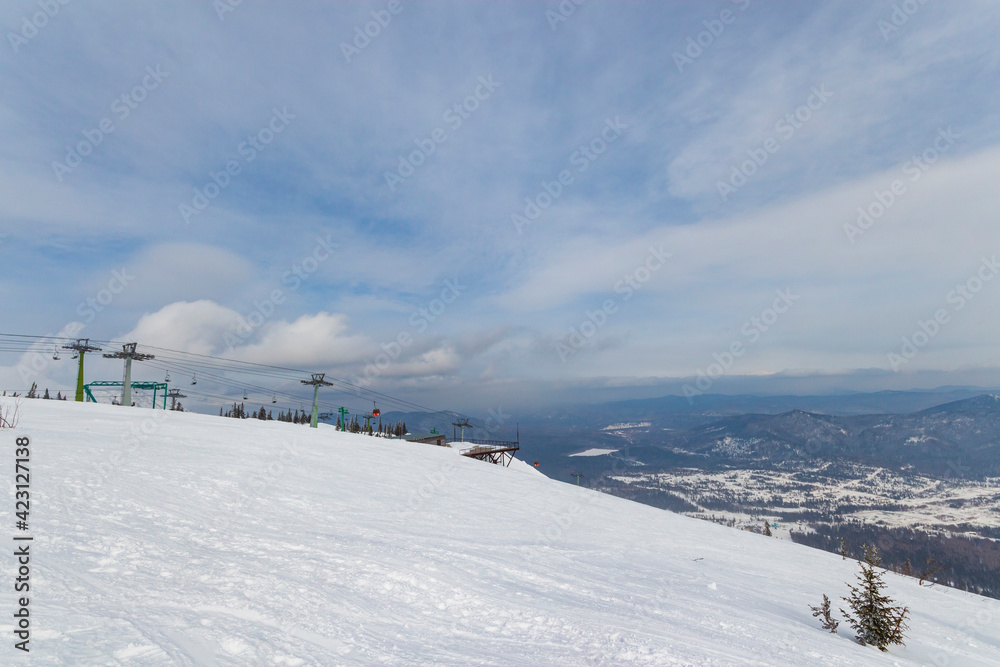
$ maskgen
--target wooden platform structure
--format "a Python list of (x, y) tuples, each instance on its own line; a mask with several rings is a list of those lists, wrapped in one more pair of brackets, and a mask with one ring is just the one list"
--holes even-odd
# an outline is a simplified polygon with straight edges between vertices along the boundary
[(483, 440), (469, 439), (457, 445), (472, 444), (469, 448), (461, 449), (459, 453), (464, 456), (507, 467), (513, 459), (514, 452), (519, 451), (519, 441)]

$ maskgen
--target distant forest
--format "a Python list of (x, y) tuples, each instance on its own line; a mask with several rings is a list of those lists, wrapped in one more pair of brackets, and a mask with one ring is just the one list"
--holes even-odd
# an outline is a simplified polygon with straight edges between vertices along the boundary
[(885, 568), (918, 577), (926, 575), (927, 580), (970, 592), (1000, 599), (1000, 543), (986, 538), (956, 534), (966, 530), (983, 532), (980, 527), (956, 526), (950, 531), (928, 533), (908, 528), (895, 528), (851, 521), (840, 523), (815, 523), (810, 526), (816, 533), (790, 532), (794, 542), (840, 554), (842, 537), (849, 557), (859, 558), (864, 544), (873, 544), (877, 546)]

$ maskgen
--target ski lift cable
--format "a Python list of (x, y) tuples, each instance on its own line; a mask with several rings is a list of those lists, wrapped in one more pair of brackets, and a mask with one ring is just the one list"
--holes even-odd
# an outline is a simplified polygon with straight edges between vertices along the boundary
[[(258, 385), (237, 381), (227, 377), (202, 372), (203, 381), (207, 378), (210, 382), (231, 388), (240, 389), (245, 393), (249, 390), (262, 393), (272, 393), (272, 405), (278, 405), (277, 395), (291, 402), (301, 402), (309, 399), (306, 395), (285, 392)], [(150, 367), (157, 367), (166, 368), (167, 364), (159, 363), (158, 359), (147, 362)], [(234, 396), (213, 395), (226, 401), (237, 400)], [(337, 407), (337, 405), (322, 402), (319, 407)], [(198, 393), (193, 390), (187, 390), (192, 394)], [(280, 407), (286, 407), (284, 401)]]
[(244, 390), (253, 390), (265, 393), (277, 393), (286, 395), (297, 399), (301, 397), (297, 394), (289, 394), (267, 387), (249, 382), (239, 380), (203, 370), (201, 366), (181, 362), (165, 363), (158, 359), (147, 362), (150, 367), (156, 367), (175, 370), (180, 369), (186, 372), (200, 373), (202, 379), (213, 380), (219, 384)]
[[(308, 374), (310, 372), (304, 370), (225, 358), (186, 352), (153, 346), (145, 346), (151, 349), (208, 359), (277, 370), (286, 371), (300, 375)], [(337, 383), (355, 390), (383, 397), (386, 400), (390, 400), (398, 404), (414, 407), (432, 413), (443, 413), (447, 411), (437, 410), (395, 397), (359, 386), (329, 375), (326, 380)]]
[[(226, 358), (147, 345), (142, 345), (153, 350), (196, 358), (205, 366), (212, 366), (215, 370), (235, 372), (247, 372), (252, 368), (258, 370), (259, 374), (284, 379), (295, 379), (290, 374), (299, 377), (310, 372), (305, 370)], [(328, 375), (327, 380), (348, 390), (352, 394), (359, 397), (363, 394), (380, 397), (383, 401), (400, 407), (413, 408), (433, 414), (454, 414), (453, 412), (433, 409), (413, 402), (360, 386)], [(18, 344), (12, 351), (30, 352), (40, 343), (59, 341), (74, 341), (78, 338), (63, 336), (46, 336), (0, 333), (0, 342), (5, 343), (25, 344), (23, 348)], [(97, 339), (91, 338), (92, 343), (111, 345), (122, 344), (122, 341)], [(174, 357), (166, 359), (178, 363), (181, 359)], [(230, 378), (223, 381), (228, 385), (234, 383)]]
[[(376, 397), (383, 401), (405, 409), (415, 408), (433, 414), (454, 414), (453, 412), (436, 410), (421, 405), (349, 383), (334, 377), (327, 376), (327, 379), (334, 384), (348, 389), (340, 389), (343, 393), (351, 395), (357, 398), (364, 398), (364, 394)], [(179, 360), (176, 356), (160, 355), (156, 359), (170, 359), (174, 364), (189, 369), (203, 367), (202, 362), (195, 362), (187, 360)], [(215, 376), (222, 383), (236, 386), (267, 391), (266, 389), (248, 382), (242, 382), (228, 378), (223, 379), (215, 374), (203, 374), (207, 377)], [(264, 375), (281, 379), (294, 380), (300, 378), (307, 371), (294, 371), (295, 375), (287, 377), (283, 375), (264, 373)], [(230, 368), (231, 372), (244, 373), (248, 371), (240, 368)], [(236, 361), (237, 364), (244, 363)], [(196, 355), (200, 357), (205, 355)]]

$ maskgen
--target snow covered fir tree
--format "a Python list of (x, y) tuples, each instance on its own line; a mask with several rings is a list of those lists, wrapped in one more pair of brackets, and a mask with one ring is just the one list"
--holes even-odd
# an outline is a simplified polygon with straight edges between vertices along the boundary
[(857, 576), (859, 586), (849, 585), (851, 595), (845, 599), (854, 614), (841, 610), (848, 622), (856, 632), (859, 643), (863, 645), (872, 645), (886, 652), (889, 645), (903, 645), (904, 632), (909, 628), (904, 622), (909, 611), (907, 607), (894, 606), (894, 601), (882, 592), (886, 585), (882, 578), (885, 572), (878, 569), (881, 563), (876, 546), (872, 545), (864, 548), (864, 559), (860, 563), (860, 571)]

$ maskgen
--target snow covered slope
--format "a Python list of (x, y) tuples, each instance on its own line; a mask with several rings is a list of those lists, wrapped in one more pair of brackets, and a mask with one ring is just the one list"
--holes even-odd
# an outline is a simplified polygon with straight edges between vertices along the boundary
[[(30, 657), (13, 649), (14, 592), (4, 585), (1, 663), (41, 665), (335, 665), (339, 664), (668, 665), (1000, 665), (1000, 602), (940, 587), (921, 588), (915, 580), (888, 574), (889, 593), (913, 611), (907, 645), (885, 654), (854, 643), (849, 627), (836, 636), (821, 631), (806, 605), (843, 595), (857, 565), (838, 556), (692, 519), (548, 479), (526, 468), (504, 468), (460, 457), (454, 450), (270, 422), (38, 400), (23, 402), (21, 428), (0, 433), (4, 474), (3, 524), (13, 537), (14, 436), (31, 437), (32, 632)], [(13, 557), (6, 556), (2, 571), (13, 580)]]

